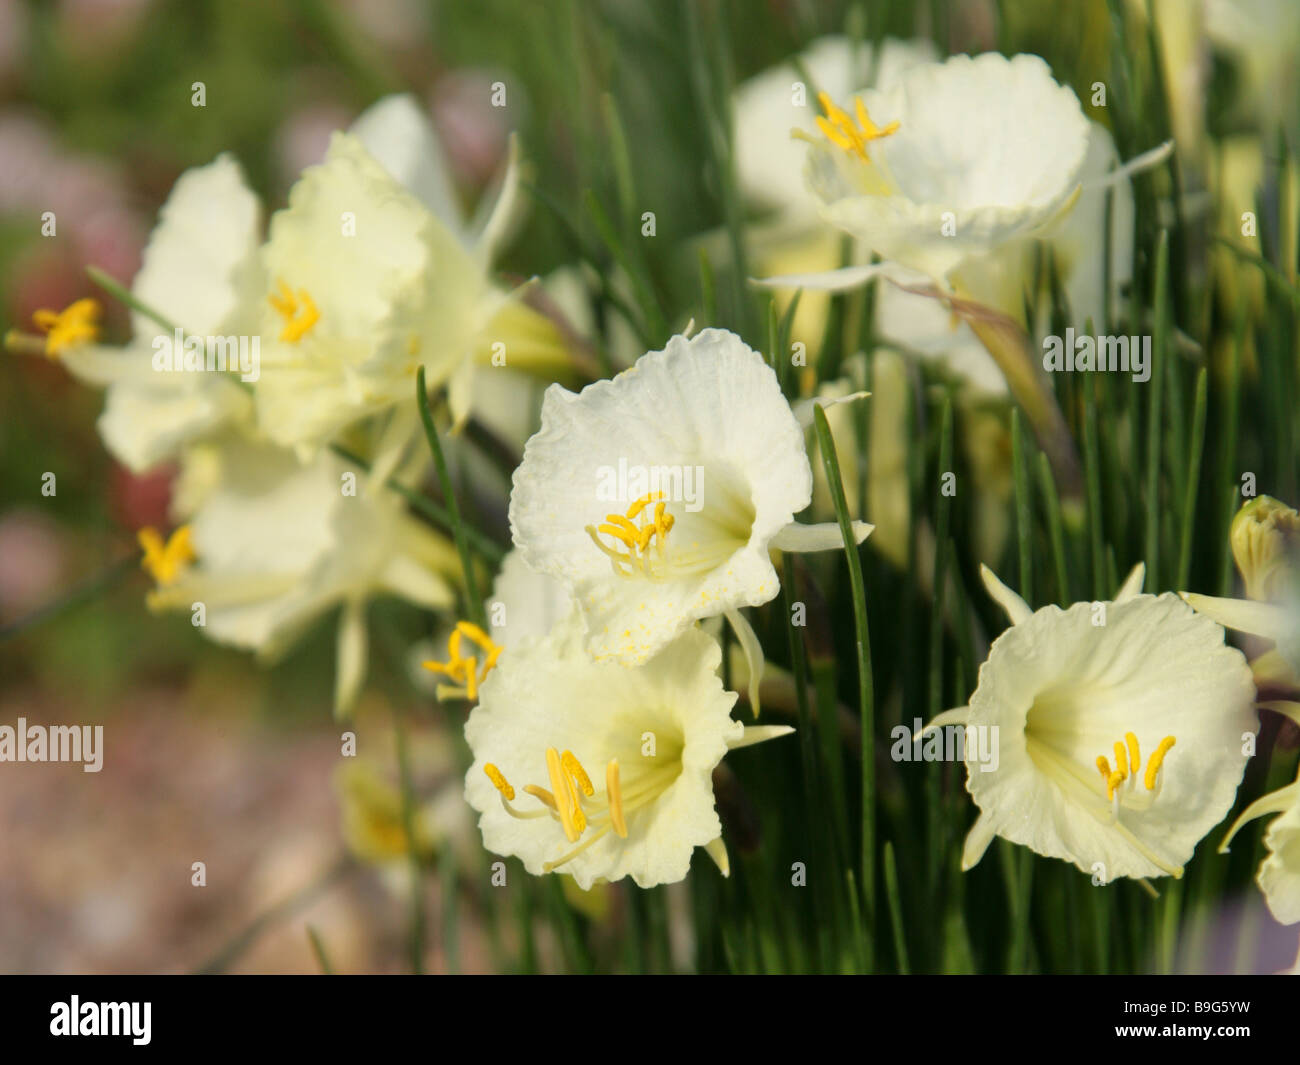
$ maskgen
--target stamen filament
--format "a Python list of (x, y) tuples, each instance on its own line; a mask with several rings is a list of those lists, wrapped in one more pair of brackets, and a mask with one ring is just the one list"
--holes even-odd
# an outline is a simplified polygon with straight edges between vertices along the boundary
[(624, 816), (620, 780), (619, 764), (617, 759), (613, 759), (607, 764), (606, 775), (606, 791), (607, 795), (610, 821), (616, 833), (622, 838), (627, 838), (628, 830)]

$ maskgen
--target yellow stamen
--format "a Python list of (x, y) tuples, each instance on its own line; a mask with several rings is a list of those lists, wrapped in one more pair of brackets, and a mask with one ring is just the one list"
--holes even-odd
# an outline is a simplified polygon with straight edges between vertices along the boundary
[(523, 788), (524, 792), (533, 796), (542, 802), (554, 812), (559, 813), (559, 806), (553, 794), (546, 789), (536, 785), (528, 785)]
[(174, 583), (185, 567), (197, 557), (192, 541), (190, 525), (183, 525), (176, 529), (165, 543), (157, 530), (152, 527), (142, 528), (136, 536), (143, 553), (141, 565), (162, 587)]
[(513, 800), (515, 796), (515, 791), (498, 768), (492, 762), (484, 765), (484, 771), (495, 787), (508, 800)]
[[(586, 526), (586, 531), (598, 548), (609, 557), (616, 573), (626, 577), (637, 571), (649, 574), (648, 558), (651, 544), (657, 540), (658, 555), (662, 557), (665, 539), (675, 520), (661, 500), (663, 492), (652, 492), (640, 497), (629, 506), (624, 514), (607, 514), (603, 523)], [(623, 546), (624, 551), (601, 542), (601, 534), (607, 535)], [(652, 517), (645, 509), (652, 503), (656, 503)], [(642, 521), (639, 526), (634, 519)]]
[(567, 750), (562, 753), (562, 766), (587, 797), (594, 796), (594, 788), (588, 775), (581, 764), (571, 751)]
[(826, 117), (817, 116), (815, 120), (818, 128), (829, 141), (846, 152), (850, 152), (865, 162), (871, 163), (866, 147), (870, 142), (893, 134), (899, 127), (899, 121), (894, 121), (882, 128), (873, 123), (861, 98), (855, 98), (856, 125), (853, 117), (833, 103), (826, 93), (820, 92), (818, 98)]
[(102, 309), (98, 301), (92, 298), (84, 298), (76, 301), (60, 312), (44, 309), (36, 311), (33, 316), (33, 323), (47, 335), (45, 342), (45, 355), (55, 359), (67, 348), (83, 342), (92, 342), (100, 336), (99, 322), (102, 315)]
[(579, 836), (571, 809), (571, 785), (564, 774), (559, 753), (553, 746), (546, 749), (546, 759), (551, 785), (551, 790), (554, 796), (564, 832), (569, 842), (575, 842)]
[(1132, 731), (1125, 734), (1125, 740), (1128, 746), (1130, 770), (1132, 774), (1136, 775), (1141, 765), (1140, 748), (1138, 740), (1136, 736)]
[[(643, 509), (652, 501), (661, 500), (663, 496), (663, 492), (658, 492), (647, 494), (636, 501), (630, 506), (626, 512), (627, 519), (634, 519), (638, 517)], [(664, 505), (659, 502), (658, 507)]]
[(291, 343), (299, 342), (314, 326), (320, 320), (320, 313), (311, 297), (306, 290), (300, 289), (295, 292), (281, 279), (278, 283), (278, 293), (269, 295), (268, 300), (272, 308), (286, 320), (279, 340)]
[(476, 656), (469, 656), (462, 661), (465, 677), (466, 699), (474, 702), (477, 698), (477, 663)]
[(610, 820), (615, 832), (622, 838), (627, 838), (628, 831), (623, 811), (619, 766), (617, 759), (613, 759), (607, 764), (606, 773), (606, 788)]
[(496, 646), (489, 635), (477, 625), (471, 622), (462, 620), (457, 622), (456, 629), (486, 650), (490, 650)]
[[(464, 698), (472, 702), (477, 700), (479, 688), (496, 664), (503, 648), (495, 643), (485, 631), (475, 624), (467, 621), (459, 621), (448, 638), (448, 662), (424, 661), (422, 667), (460, 683), (457, 687), (438, 687), (438, 698), (451, 697)], [(462, 645), (466, 638), (484, 650), (482, 669), (479, 668), (480, 655), (462, 655)]]
[(1128, 771), (1126, 764), (1125, 752), (1124, 745), (1117, 740), (1114, 744), (1114, 753), (1116, 768), (1121, 780), (1127, 779)]
[(1145, 788), (1149, 791), (1154, 789), (1157, 776), (1167, 753), (1177, 742), (1174, 736), (1166, 736), (1160, 743), (1148, 761), (1144, 779)]
[(1119, 770), (1110, 775), (1107, 781), (1107, 798), (1109, 802), (1113, 797), (1115, 789), (1125, 778)]
[(1096, 760), (1096, 764), (1104, 781), (1108, 781), (1111, 775), (1111, 770), (1108, 760), (1103, 756), (1098, 756)]

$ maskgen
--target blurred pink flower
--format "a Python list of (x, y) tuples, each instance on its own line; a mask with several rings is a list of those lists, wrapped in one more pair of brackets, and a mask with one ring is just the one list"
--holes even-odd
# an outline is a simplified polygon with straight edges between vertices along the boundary
[[(491, 102), (494, 82), (507, 80), (502, 75), (484, 70), (465, 69), (444, 74), (437, 82), (432, 93), (432, 110), (435, 124), (442, 139), (457, 179), (479, 189), (494, 177), (502, 163), (511, 126), (510, 116), (521, 101), (507, 97), (508, 107), (494, 107)], [(507, 85), (507, 91), (520, 92), (518, 81)]]
[(20, 0), (0, 0), (0, 82), (21, 68), (21, 58), (25, 50), (28, 25), (28, 18), (25, 6)]
[(52, 518), (33, 508), (19, 508), (0, 518), (0, 621), (9, 622), (30, 612), (52, 598), (56, 592), (65, 568), (65, 551), (59, 526)]
[(305, 167), (321, 162), (325, 155), (331, 134), (335, 131), (346, 129), (349, 123), (349, 112), (339, 104), (325, 103), (302, 108), (292, 113), (281, 126), (275, 138), (276, 166), (280, 180), (286, 187), (295, 181)]

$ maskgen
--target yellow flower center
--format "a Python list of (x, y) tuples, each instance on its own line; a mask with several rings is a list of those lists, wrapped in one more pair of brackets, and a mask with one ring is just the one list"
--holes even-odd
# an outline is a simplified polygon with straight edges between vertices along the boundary
[(629, 837), (628, 816), (657, 800), (680, 774), (680, 763), (658, 764), (638, 777), (625, 789), (622, 784), (619, 759), (613, 758), (606, 764), (605, 789), (598, 792), (583, 766), (571, 751), (548, 747), (545, 756), (550, 788), (530, 784), (521, 789), (541, 803), (541, 809), (523, 812), (511, 805), (516, 793), (498, 767), (491, 763), (484, 764), (484, 772), (500, 794), (503, 806), (511, 816), (521, 820), (548, 818), (562, 828), (567, 842), (579, 844), (543, 867), (546, 872), (551, 872), (570, 861), (612, 831), (621, 838)]
[(825, 92), (819, 92), (818, 98), (826, 117), (817, 116), (815, 120), (819, 129), (829, 141), (842, 149), (855, 155), (864, 162), (871, 162), (865, 146), (872, 141), (886, 137), (896, 132), (900, 125), (897, 119), (881, 129), (873, 122), (860, 98), (855, 98), (856, 123), (851, 115), (834, 104)]
[[(436, 694), (439, 700), (447, 698), (462, 698), (472, 702), (478, 699), (478, 688), (495, 665), (503, 649), (480, 627), (468, 621), (459, 621), (448, 639), (448, 662), (428, 661), (422, 663), (423, 667), (452, 681), (450, 685), (438, 685)], [(462, 654), (462, 646), (464, 638), (476, 645), (482, 653), (482, 664), (478, 654)]]
[(55, 359), (67, 348), (85, 342), (92, 342), (98, 339), (100, 332), (99, 324), (102, 314), (102, 307), (94, 298), (84, 298), (76, 301), (60, 312), (45, 309), (37, 310), (33, 316), (33, 323), (46, 334), (45, 354)]
[[(1136, 735), (1132, 732), (1126, 732), (1124, 743), (1115, 741), (1113, 751), (1116, 767), (1113, 771), (1106, 756), (1097, 756), (1096, 765), (1107, 788), (1107, 800), (1112, 801), (1120, 787), (1131, 775), (1135, 783), (1141, 764), (1140, 748)], [(1160, 769), (1168, 752), (1176, 743), (1175, 737), (1167, 736), (1159, 744), (1148, 760), (1143, 782), (1147, 792), (1155, 790)], [(1134, 782), (1129, 788), (1136, 788)]]
[[(600, 525), (589, 525), (584, 528), (597, 547), (609, 557), (614, 571), (621, 576), (652, 575), (654, 559), (662, 559), (667, 536), (675, 522), (673, 515), (667, 512), (662, 492), (652, 492), (639, 498), (622, 514), (610, 513)], [(615, 541), (612, 545), (601, 540), (602, 535)], [(653, 512), (648, 508), (653, 501)]]
[(176, 529), (165, 542), (157, 529), (148, 526), (138, 531), (137, 539), (143, 553), (141, 565), (161, 586), (167, 586), (175, 582), (188, 564), (198, 558), (192, 543), (191, 526), (183, 525)]
[(280, 340), (291, 343), (297, 343), (310, 331), (319, 320), (320, 314), (313, 300), (306, 290), (298, 289), (295, 293), (282, 279), (278, 283), (278, 292), (268, 296), (268, 302), (286, 321), (280, 335)]

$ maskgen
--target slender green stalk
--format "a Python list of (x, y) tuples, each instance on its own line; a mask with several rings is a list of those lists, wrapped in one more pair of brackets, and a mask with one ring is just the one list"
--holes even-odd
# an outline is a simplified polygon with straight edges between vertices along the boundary
[(421, 420), (433, 459), (445, 502), (452, 533), (461, 560), (466, 586), (467, 607), (471, 620), (481, 628), (486, 629), (487, 623), (484, 603), (479, 593), (476, 573), (470, 553), (467, 526), (462, 520), (459, 506), (429, 405), (425, 382), (424, 366), (420, 366), (417, 372), (417, 391), (416, 398)]
[(169, 333), (174, 333), (179, 327), (173, 322), (151, 307), (141, 301), (125, 287), (100, 268), (88, 265), (85, 269), (90, 280), (122, 303), (139, 313), (149, 318)]
[(1032, 528), (1032, 502), (1030, 498), (1024, 440), (1020, 412), (1013, 408), (1011, 426), (1014, 490), (1019, 558), (1020, 596), (1032, 606), (1034, 600), (1033, 581)]
[(331, 964), (322, 940), (314, 926), (307, 924), (306, 930), (312, 952), (322, 973), (326, 975), (334, 975), (334, 970)]
[(101, 571), (82, 582), (54, 601), (26, 615), (0, 627), (0, 642), (12, 638), (85, 602), (111, 586), (133, 570), (133, 566), (140, 558), (139, 552), (120, 558)]
[(903, 975), (909, 975), (909, 962), (905, 938), (901, 899), (894, 849), (891, 841), (886, 841), (883, 848), (883, 869), (889, 914), (893, 935), (893, 940), (899, 973)]
[[(875, 912), (875, 840), (876, 834), (875, 787), (874, 693), (868, 621), (861, 560), (852, 527), (833, 438), (824, 410), (817, 405), (814, 409), (814, 422), (825, 472), (845, 547), (848, 567), (857, 641), (857, 661), (859, 680), (859, 703), (861, 738), (862, 804), (862, 884), (865, 917), (869, 928), (874, 928)], [(874, 970), (874, 947), (870, 946), (869, 966)]]
[(669, 328), (662, 309), (649, 284), (625, 247), (594, 191), (587, 189), (584, 193), (583, 202), (600, 238), (628, 279), (645, 322), (649, 337), (656, 343), (660, 343), (668, 336)]
[(1038, 458), (1039, 487), (1045, 506), (1058, 592), (1058, 604), (1067, 608), (1073, 600), (1071, 592), (1060, 504), (1050, 464), (1045, 454), (1040, 452)]
[(1153, 365), (1149, 384), (1147, 420), (1146, 482), (1144, 488), (1146, 515), (1144, 546), (1144, 558), (1147, 569), (1149, 587), (1157, 591), (1161, 586), (1159, 564), (1161, 497), (1160, 469), (1161, 459), (1161, 417), (1163, 409), (1163, 381), (1167, 353), (1169, 252), (1167, 231), (1162, 229), (1157, 250), (1154, 294), (1153, 298), (1155, 320), (1152, 343)]
[(353, 863), (349, 856), (343, 855), (318, 877), (288, 897), (270, 907), (245, 926), (194, 972), (201, 975), (215, 975), (227, 971), (264, 933), (305, 908), (352, 869)]
[(1192, 543), (1198, 489), (1203, 452), (1207, 402), (1207, 371), (1202, 367), (1197, 376), (1189, 459), (1182, 513), (1182, 524), (1176, 586), (1178, 590), (1187, 590), (1190, 574)]
[(1107, 597), (1103, 542), (1103, 516), (1101, 490), (1101, 475), (1097, 436), (1098, 432), (1095, 392), (1086, 380), (1083, 387), (1084, 403), (1084, 436), (1085, 476), (1088, 504), (1088, 534), (1092, 579), (1092, 595), (1099, 600)]

